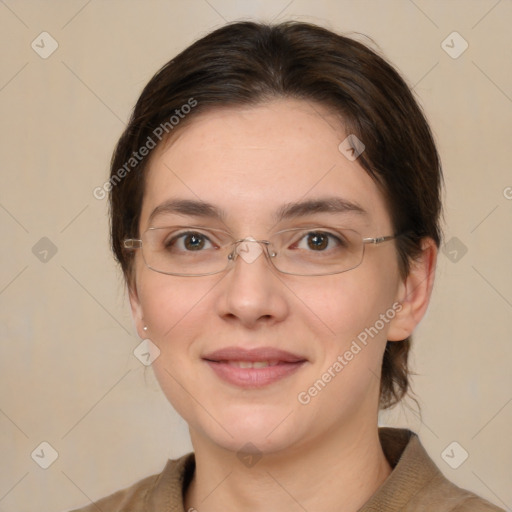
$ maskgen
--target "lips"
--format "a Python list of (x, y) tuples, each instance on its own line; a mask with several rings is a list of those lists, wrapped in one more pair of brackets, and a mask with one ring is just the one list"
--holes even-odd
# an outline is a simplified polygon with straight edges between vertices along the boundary
[(253, 349), (247, 349), (235, 347), (229, 347), (212, 352), (202, 357), (204, 359), (215, 362), (238, 361), (256, 362), (261, 361), (276, 361), (288, 363), (294, 363), (307, 360), (304, 357), (285, 351), (269, 347), (265, 347)]
[(226, 382), (244, 388), (256, 388), (266, 386), (293, 374), (307, 362), (306, 358), (289, 352), (269, 347), (264, 347), (250, 350), (236, 347), (228, 347), (208, 354), (202, 357), (216, 375)]

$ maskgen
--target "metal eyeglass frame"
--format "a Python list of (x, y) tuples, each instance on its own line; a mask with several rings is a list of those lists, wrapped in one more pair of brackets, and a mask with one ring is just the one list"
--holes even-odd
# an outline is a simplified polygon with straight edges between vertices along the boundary
[[(278, 254), (274, 252), (270, 253), (268, 247), (272, 242), (268, 240), (256, 240), (250, 237), (235, 240), (229, 244), (233, 246), (232, 251), (228, 253), (226, 266), (220, 270), (212, 272), (196, 274), (188, 274), (168, 272), (162, 271), (150, 266), (147, 262), (143, 254), (143, 259), (146, 266), (150, 269), (158, 273), (182, 277), (200, 277), (210, 275), (214, 275), (225, 271), (230, 267), (230, 262), (234, 262), (238, 256), (237, 250), (240, 243), (247, 242), (262, 244), (266, 249), (262, 251), (265, 255), (267, 260), (274, 269), (279, 272), (284, 274), (307, 277), (331, 275), (343, 273), (357, 268), (362, 262), (364, 258), (364, 246), (368, 244), (378, 245), (385, 242), (398, 238), (402, 234), (389, 235), (374, 237), (363, 237), (356, 231), (350, 228), (343, 228), (344, 230), (354, 232), (360, 236), (363, 244), (363, 251), (360, 260), (358, 264), (345, 270), (325, 273), (309, 274), (300, 274), (283, 271), (276, 267), (272, 260)], [(130, 250), (134, 250), (142, 247), (143, 243), (142, 239), (127, 238), (123, 240), (123, 248)], [(275, 235), (285, 232), (290, 231), (307, 229), (312, 231), (319, 230), (324, 230), (327, 228), (320, 226), (313, 227), (285, 229), (274, 234)], [(229, 233), (223, 230), (209, 228), (197, 226), (182, 226), (190, 230), (197, 229), (219, 231), (229, 235)], [(168, 227), (150, 227), (145, 232), (153, 230), (165, 229)]]

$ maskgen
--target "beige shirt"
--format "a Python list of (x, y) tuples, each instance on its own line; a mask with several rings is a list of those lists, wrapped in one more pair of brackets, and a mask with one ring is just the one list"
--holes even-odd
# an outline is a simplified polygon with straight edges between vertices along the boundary
[[(459, 488), (447, 480), (437, 468), (422, 446), (417, 435), (406, 429), (380, 428), (379, 435), (383, 450), (393, 470), (389, 476), (359, 512), (505, 512), (470, 492)], [(187, 488), (194, 474), (195, 464), (194, 454), (190, 453), (175, 460), (169, 460), (162, 473), (148, 477), (123, 490), (74, 512), (185, 512), (183, 500)]]

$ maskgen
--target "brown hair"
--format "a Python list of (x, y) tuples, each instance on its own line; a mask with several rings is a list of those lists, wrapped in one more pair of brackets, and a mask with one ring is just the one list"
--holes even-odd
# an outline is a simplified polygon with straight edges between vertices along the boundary
[[(149, 156), (141, 157), (143, 147), (150, 148), (184, 127), (199, 113), (216, 107), (252, 105), (278, 98), (296, 98), (323, 104), (339, 115), (347, 133), (354, 134), (365, 144), (365, 151), (357, 158), (360, 164), (379, 186), (387, 202), (395, 233), (406, 233), (396, 240), (399, 268), (403, 279), (408, 275), (411, 261), (420, 254), (422, 237), (431, 237), (439, 247), (441, 239), (440, 230), (442, 171), (434, 140), (425, 117), (407, 85), (394, 68), (375, 52), (357, 41), (308, 23), (290, 22), (273, 25), (250, 22), (237, 22), (218, 29), (192, 44), (169, 62), (149, 81), (137, 102), (128, 125), (117, 145), (111, 162), (110, 193), (112, 248), (129, 286), (133, 286), (133, 253), (123, 249), (123, 238), (137, 238), (144, 190), (144, 170)], [(411, 344), (410, 337), (401, 342), (387, 342), (382, 365), (380, 404), (382, 408), (390, 407), (402, 399), (409, 387), (408, 355)]]

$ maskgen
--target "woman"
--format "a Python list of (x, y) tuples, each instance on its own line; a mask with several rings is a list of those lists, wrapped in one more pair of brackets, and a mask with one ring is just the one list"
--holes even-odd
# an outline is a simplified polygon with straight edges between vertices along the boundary
[(432, 291), (437, 253), (441, 238), (439, 224), (442, 175), (438, 156), (428, 124), (404, 81), (388, 63), (360, 43), (312, 25), (292, 22), (273, 26), (246, 22), (228, 25), (199, 40), (163, 67), (146, 86), (114, 153), (110, 182), (112, 245), (127, 282), (133, 318), (164, 394), (189, 426), (194, 452), (169, 462), (161, 474), (149, 477), (84, 509), (111, 511), (328, 510), (361, 511), (496, 511), (500, 509), (447, 481), (429, 458), (415, 434), (405, 429), (377, 428), (378, 410), (398, 403), (409, 389), (407, 359), (413, 330), (425, 314)]

